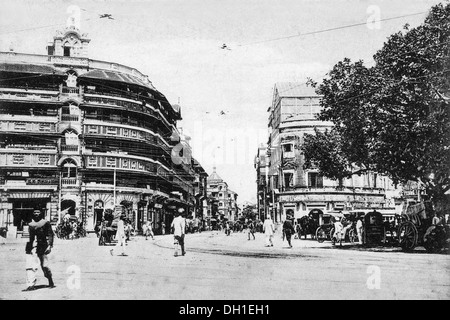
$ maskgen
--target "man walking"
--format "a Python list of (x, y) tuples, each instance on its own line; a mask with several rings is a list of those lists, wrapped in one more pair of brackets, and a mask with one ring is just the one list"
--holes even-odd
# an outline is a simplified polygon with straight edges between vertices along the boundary
[(274, 224), (271, 218), (270, 214), (268, 214), (266, 219), (264, 222), (263, 227), (263, 231), (265, 234), (265, 243), (266, 247), (273, 246), (273, 241), (272, 241), (275, 230)]
[(296, 233), (295, 232), (295, 230), (290, 219), (292, 218), (289, 216), (287, 216), (287, 218), (283, 224), (283, 232), (287, 241), (288, 241), (289, 247), (292, 248), (291, 239), (292, 234)]
[(252, 239), (249, 237), (253, 236), (253, 240), (255, 240), (255, 225), (253, 221), (251, 220), (253, 219), (249, 219), (248, 222), (247, 226), (248, 230), (248, 240)]
[(144, 231), (145, 239), (148, 240), (148, 236), (151, 236), (152, 240), (154, 240), (154, 234), (152, 228), (151, 220), (147, 220), (144, 226)]
[[(174, 241), (180, 245), (183, 257), (185, 254), (185, 246), (184, 241), (186, 228), (186, 224), (185, 220), (182, 216), (184, 212), (184, 209), (180, 208), (175, 214), (175, 218), (173, 220), (171, 225), (171, 229), (173, 230), (174, 237)], [(175, 252), (174, 256), (177, 256), (177, 252)]]
[[(125, 240), (126, 235), (125, 234), (125, 230), (124, 221), (125, 215), (121, 215), (119, 220), (117, 226), (116, 236), (115, 237), (117, 241), (116, 248), (118, 247), (122, 247), (122, 251), (121, 255), (123, 256), (127, 256), (125, 252), (126, 241)], [(111, 255), (113, 255), (114, 249), (111, 249), (110, 252)]]
[(23, 291), (30, 291), (35, 290), (37, 266), (37, 264), (32, 254), (33, 245), (35, 238), (37, 243), (36, 254), (45, 277), (49, 280), (48, 288), (54, 288), (55, 286), (52, 277), (51, 271), (48, 265), (48, 256), (51, 252), (52, 246), (53, 248), (54, 233), (49, 221), (45, 220), (42, 216), (41, 209), (36, 207), (33, 212), (33, 221), (29, 223), (29, 233), (30, 237), (29, 241), (26, 245), (26, 254), (31, 256), (27, 256), (27, 264), (26, 268), (27, 272), (27, 288)]

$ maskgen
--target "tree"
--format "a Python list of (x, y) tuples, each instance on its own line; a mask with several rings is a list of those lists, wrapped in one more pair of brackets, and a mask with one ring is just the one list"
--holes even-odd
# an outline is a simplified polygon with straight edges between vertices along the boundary
[(412, 29), (407, 24), (403, 30), (390, 36), (382, 48), (374, 55), (375, 65), (369, 68), (361, 61), (353, 62), (346, 58), (335, 65), (321, 84), (312, 83), (316, 88), (317, 93), (322, 96), (321, 101), (322, 110), (318, 117), (321, 121), (331, 121), (335, 124), (332, 131), (305, 137), (305, 143), (302, 148), (305, 156), (305, 168), (317, 167), (322, 175), (335, 179), (351, 176), (354, 172), (374, 171), (389, 176), (394, 183), (421, 182), (434, 202), (437, 211), (443, 211), (448, 204), (445, 194), (450, 188), (450, 107), (449, 103), (450, 81), (450, 4), (440, 4), (433, 7), (422, 25)]
[(255, 214), (256, 209), (256, 205), (247, 205), (243, 208), (242, 212), (242, 216), (246, 219), (250, 219), (254, 220), (256, 217), (256, 212)]

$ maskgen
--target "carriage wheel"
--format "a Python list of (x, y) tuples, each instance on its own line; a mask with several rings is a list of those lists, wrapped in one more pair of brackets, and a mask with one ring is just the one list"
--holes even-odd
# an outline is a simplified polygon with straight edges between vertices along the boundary
[(327, 238), (327, 237), (326, 233), (322, 227), (319, 227), (316, 231), (316, 238), (319, 243), (320, 243), (324, 242)]
[(335, 231), (335, 230), (334, 226), (333, 229), (332, 227), (329, 233), (329, 236), (330, 240), (333, 240), (334, 235)]
[(417, 229), (414, 224), (410, 222), (406, 222), (399, 227), (399, 239), (400, 247), (401, 245), (403, 251), (410, 251), (414, 249), (417, 244), (418, 237), (418, 233)]
[(442, 247), (441, 243), (439, 240), (439, 234), (437, 233), (436, 226), (433, 230), (425, 235), (423, 245), (428, 253), (437, 253), (441, 251)]
[(438, 253), (441, 249), (440, 245), (439, 245), (438, 241), (429, 239), (424, 244), (424, 246), (427, 252), (430, 253)]

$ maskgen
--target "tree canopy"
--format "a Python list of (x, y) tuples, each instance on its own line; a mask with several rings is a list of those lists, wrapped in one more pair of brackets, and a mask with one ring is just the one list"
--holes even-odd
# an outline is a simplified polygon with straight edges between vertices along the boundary
[(450, 189), (450, 10), (450, 4), (441, 4), (432, 7), (424, 22), (416, 28), (411, 28), (407, 25), (400, 31), (390, 36), (379, 51), (374, 56), (375, 65), (371, 67), (365, 66), (363, 61), (354, 62), (346, 58), (336, 64), (320, 84), (312, 83), (320, 97), (322, 110), (317, 119), (324, 121), (331, 121), (335, 124), (332, 130), (305, 136), (305, 142), (302, 148), (305, 156), (304, 168), (317, 167), (322, 175), (335, 179), (351, 176), (354, 172), (373, 171), (387, 175), (396, 183), (415, 181), (422, 183), (437, 205), (441, 206), (445, 198), (445, 192)]

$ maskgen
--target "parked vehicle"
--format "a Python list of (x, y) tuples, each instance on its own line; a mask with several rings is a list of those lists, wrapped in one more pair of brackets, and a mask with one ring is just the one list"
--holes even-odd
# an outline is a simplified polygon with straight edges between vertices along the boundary
[(415, 247), (422, 246), (429, 252), (433, 253), (440, 252), (443, 248), (448, 249), (450, 240), (450, 226), (444, 221), (438, 224), (432, 224), (432, 216), (434, 212), (431, 202), (422, 202), (416, 203), (410, 202), (405, 205), (401, 215), (402, 221), (399, 227), (398, 233), (399, 244), (404, 252), (412, 251)]
[(61, 223), (56, 226), (55, 233), (58, 238), (67, 240), (71, 239), (71, 240), (86, 236), (86, 230), (83, 223), (80, 221), (75, 217), (71, 217), (70, 219), (66, 221), (62, 221)]
[(120, 213), (113, 214), (115, 213), (112, 212), (107, 212), (109, 213), (105, 213), (104, 218), (100, 225), (97, 229), (98, 231), (97, 235), (99, 239), (99, 246), (100, 246), (112, 243), (116, 234), (118, 221), (120, 218)]
[(325, 214), (319, 215), (319, 226), (316, 231), (316, 238), (319, 243), (321, 243), (327, 240), (333, 241), (335, 231), (334, 222), (335, 224), (337, 218), (341, 219), (345, 216), (340, 212), (330, 212)]
[(364, 215), (363, 232), (363, 243), (366, 245), (383, 245), (386, 241), (386, 230), (383, 218), (383, 215), (378, 211), (374, 210)]

